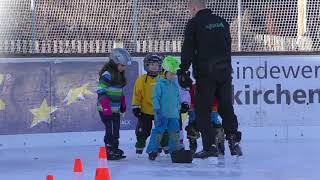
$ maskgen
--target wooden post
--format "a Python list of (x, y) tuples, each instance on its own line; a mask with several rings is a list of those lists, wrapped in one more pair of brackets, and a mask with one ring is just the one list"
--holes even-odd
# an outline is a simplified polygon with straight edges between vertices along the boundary
[(167, 52), (171, 52), (170, 47), (171, 42), (170, 41), (166, 41), (165, 50)]
[(147, 43), (144, 39), (142, 46), (143, 44), (142, 48), (142, 52), (145, 53), (146, 51)]
[(65, 49), (64, 53), (71, 53), (70, 46), (70, 41), (69, 40), (65, 40)]
[(172, 43), (172, 52), (177, 52), (177, 41), (173, 40)]
[(89, 45), (89, 51), (90, 53), (94, 53), (94, 41), (92, 40), (90, 40)]
[(153, 42), (154, 41), (150, 40), (148, 42), (148, 52), (154, 52), (153, 46)]
[(140, 41), (138, 39), (136, 42), (136, 52), (140, 53), (141, 52), (141, 48)]
[(44, 39), (41, 44), (41, 53), (46, 53), (46, 42)]
[(21, 53), (21, 41), (19, 40), (17, 40), (16, 45), (16, 51), (17, 53)]
[(51, 49), (52, 51), (51, 46), (51, 42), (53, 41), (49, 40), (47, 42), (47, 53), (51, 53), (52, 52)]
[(112, 50), (113, 42), (110, 40), (108, 40), (107, 52), (110, 53)]
[(58, 44), (57, 40), (54, 40), (53, 43), (53, 53), (58, 53)]
[(106, 51), (106, 40), (102, 40), (101, 51), (101, 53), (105, 53)]
[(83, 47), (83, 53), (86, 53), (84, 54), (88, 53), (88, 41), (86, 40), (84, 40), (84, 46), (83, 44), (84, 49)]
[(79, 40), (77, 42), (77, 53), (82, 53), (82, 42), (83, 41)]
[(59, 53), (63, 53), (64, 51), (63, 45), (63, 41), (61, 39), (59, 42)]
[(165, 47), (164, 42), (163, 40), (160, 40), (159, 52), (164, 52), (164, 45)]
[(307, 20), (306, 16), (307, 14), (307, 0), (298, 0), (298, 18), (297, 25), (298, 29), (297, 36), (297, 43), (298, 47), (304, 49), (303, 45), (301, 42), (302, 41), (303, 41), (305, 34), (307, 31), (307, 26), (306, 28)]
[(154, 40), (154, 52), (159, 52), (159, 44), (158, 40)]
[(96, 40), (95, 43), (95, 48), (96, 46), (95, 53), (100, 53), (100, 40)]
[(306, 10), (306, 6), (307, 0), (298, 0), (298, 37), (304, 36), (306, 32), (306, 15), (307, 11)]
[(76, 42), (77, 41), (73, 40), (71, 42), (71, 53), (75, 53), (76, 51)]

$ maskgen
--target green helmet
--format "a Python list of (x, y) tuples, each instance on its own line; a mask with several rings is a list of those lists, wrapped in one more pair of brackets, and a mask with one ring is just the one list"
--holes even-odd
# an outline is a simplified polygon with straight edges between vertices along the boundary
[(180, 69), (180, 67), (179, 67), (181, 63), (180, 60), (179, 60), (176, 58), (172, 56), (166, 56), (163, 61), (162, 65), (162, 69), (163, 67), (164, 71), (167, 71), (171, 73), (176, 74), (178, 69)]

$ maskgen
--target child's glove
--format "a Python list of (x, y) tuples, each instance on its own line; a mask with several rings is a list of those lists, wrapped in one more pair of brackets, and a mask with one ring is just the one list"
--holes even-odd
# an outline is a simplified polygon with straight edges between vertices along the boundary
[(189, 119), (189, 123), (191, 123), (195, 122), (195, 112), (193, 111), (189, 111), (188, 113)]
[(109, 99), (107, 98), (102, 99), (100, 100), (100, 104), (102, 108), (102, 112), (104, 116), (111, 116), (112, 114), (112, 112)]
[(162, 125), (163, 117), (159, 109), (155, 109), (157, 110), (154, 110), (155, 114), (155, 125), (157, 126), (161, 126)]
[(135, 117), (138, 118), (141, 116), (141, 108), (140, 107), (136, 107), (132, 109), (132, 111)]
[(121, 96), (121, 103), (120, 108), (120, 112), (123, 113), (126, 111), (126, 103), (125, 96)]
[(189, 104), (185, 102), (184, 102), (181, 104), (180, 113), (187, 113), (189, 109)]
[(190, 71), (184, 71), (181, 69), (180, 68), (177, 72), (178, 81), (180, 86), (185, 89), (190, 89), (192, 86), (193, 81), (192, 80), (190, 77)]

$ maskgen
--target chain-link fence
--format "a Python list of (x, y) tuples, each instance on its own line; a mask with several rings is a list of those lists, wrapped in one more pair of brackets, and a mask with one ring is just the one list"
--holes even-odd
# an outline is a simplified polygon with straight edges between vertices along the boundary
[[(30, 53), (101, 53), (110, 52), (113, 47), (125, 47), (131, 52), (180, 52), (183, 39), (183, 33), (185, 25), (190, 16), (187, 9), (187, 0), (58, 0), (1, 0), (0, 5), (0, 52), (5, 53), (23, 54)], [(298, 51), (320, 51), (320, 0), (270, 0), (266, 1), (248, 0), (210, 0), (207, 4), (215, 13), (222, 16), (230, 23), (233, 43), (232, 48), (233, 52), (264, 52), (285, 51), (289, 52)]]

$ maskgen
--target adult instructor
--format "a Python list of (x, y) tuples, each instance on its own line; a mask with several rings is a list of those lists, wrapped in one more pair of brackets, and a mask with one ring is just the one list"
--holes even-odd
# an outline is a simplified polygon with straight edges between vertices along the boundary
[(196, 123), (201, 133), (203, 146), (203, 150), (194, 154), (194, 158), (205, 158), (218, 156), (218, 150), (214, 132), (213, 126), (210, 120), (211, 108), (213, 99), (216, 95), (219, 105), (218, 112), (222, 119), (222, 123), (230, 149), (231, 155), (236, 155), (241, 156), (242, 152), (239, 143), (241, 139), (241, 132), (238, 131), (238, 125), (237, 116), (235, 115), (232, 103), (232, 83), (231, 48), (231, 38), (229, 26), (225, 19), (214, 14), (211, 10), (206, 8), (206, 0), (189, 0), (188, 4), (188, 8), (192, 17), (188, 22), (185, 29), (184, 42), (182, 47), (181, 58), (182, 63), (178, 72), (178, 76), (179, 84), (184, 88), (190, 87), (192, 82), (190, 78), (189, 68), (192, 63), (193, 75), (196, 80), (196, 104), (195, 102)]

